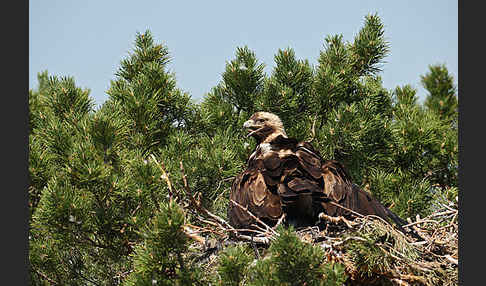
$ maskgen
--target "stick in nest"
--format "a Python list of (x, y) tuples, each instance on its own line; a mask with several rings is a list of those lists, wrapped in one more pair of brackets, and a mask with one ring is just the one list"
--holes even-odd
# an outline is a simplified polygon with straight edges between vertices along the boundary
[(333, 205), (341, 208), (359, 217), (363, 217), (365, 216), (357, 212), (343, 206), (338, 203), (332, 201), (328, 202)]
[(261, 257), (257, 248), (254, 242), (254, 236), (252, 233), (251, 238), (251, 244), (255, 253), (255, 256), (259, 259), (261, 259)]
[(357, 225), (357, 223), (352, 223), (348, 220), (341, 216), (337, 217), (332, 217), (324, 213), (320, 213), (318, 216), (319, 219), (324, 219), (336, 224), (340, 222), (344, 222), (347, 226), (348, 228), (352, 228), (355, 225)]
[(271, 228), (275, 230), (281, 223), (282, 223), (286, 216), (286, 215), (287, 214), (283, 213), (275, 225), (276, 226), (274, 226)]
[(230, 200), (232, 203), (244, 211), (251, 216), (254, 220), (263, 225), (266, 229), (268, 231), (275, 235), (279, 235), (278, 234), (277, 232), (262, 221), (247, 209), (247, 207), (244, 207), (235, 201), (234, 200)]

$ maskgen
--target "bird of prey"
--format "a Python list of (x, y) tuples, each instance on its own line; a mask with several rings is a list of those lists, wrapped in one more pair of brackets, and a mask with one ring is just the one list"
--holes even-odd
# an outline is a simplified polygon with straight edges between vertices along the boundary
[(375, 215), (400, 226), (407, 223), (391, 211), (368, 193), (353, 184), (348, 173), (342, 164), (334, 160), (324, 160), (309, 142), (299, 142), (295, 139), (287, 137), (283, 124), (277, 115), (266, 112), (256, 112), (242, 126), (248, 130), (248, 135), (254, 138), (257, 144), (255, 149), (248, 159), (246, 169), (234, 179), (229, 198), (248, 210), (246, 211), (230, 201), (228, 209), (228, 216), (230, 224), (237, 228), (249, 228), (255, 221), (248, 211), (262, 221), (271, 226), (276, 224), (283, 213), (287, 223), (296, 227), (315, 225), (318, 221), (319, 214), (324, 213), (330, 216), (342, 216), (346, 218), (351, 218), (354, 212), (364, 215)]

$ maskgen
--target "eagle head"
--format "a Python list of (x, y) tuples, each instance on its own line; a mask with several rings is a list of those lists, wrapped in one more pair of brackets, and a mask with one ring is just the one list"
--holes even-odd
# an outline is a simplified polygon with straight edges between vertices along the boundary
[(281, 119), (277, 115), (267, 112), (255, 112), (242, 126), (247, 129), (248, 133), (247, 137), (252, 136), (258, 141), (256, 143), (269, 142), (275, 138), (280, 135), (287, 137)]

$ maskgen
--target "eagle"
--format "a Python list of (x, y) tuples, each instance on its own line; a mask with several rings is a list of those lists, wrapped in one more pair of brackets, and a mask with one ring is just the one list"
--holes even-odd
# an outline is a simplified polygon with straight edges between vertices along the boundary
[[(301, 142), (287, 136), (282, 122), (277, 115), (267, 112), (256, 112), (242, 126), (248, 130), (248, 137), (253, 137), (256, 141), (256, 146), (246, 162), (246, 169), (234, 178), (230, 193), (230, 201), (227, 214), (230, 224), (236, 228), (251, 228), (252, 224), (256, 223), (254, 216), (269, 226), (275, 225), (284, 213), (286, 223), (296, 228), (315, 225), (319, 220), (319, 214), (323, 213), (333, 217), (340, 216), (347, 218), (353, 218), (354, 212), (363, 215), (375, 215), (395, 224), (403, 231), (402, 227), (406, 222), (387, 208), (370, 194), (353, 183), (344, 165), (335, 160), (324, 160), (316, 149), (308, 142)], [(235, 205), (232, 200), (240, 205)]]

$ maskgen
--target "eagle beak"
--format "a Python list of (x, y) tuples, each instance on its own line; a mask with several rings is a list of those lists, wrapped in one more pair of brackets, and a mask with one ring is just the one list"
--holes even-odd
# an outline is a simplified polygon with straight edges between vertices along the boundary
[(253, 135), (255, 131), (259, 129), (259, 128), (254, 125), (254, 121), (252, 120), (247, 120), (243, 125), (244, 128), (248, 130), (248, 133), (246, 137), (249, 137)]
[(252, 126), (253, 121), (251, 120), (247, 120), (243, 125), (243, 127), (248, 129), (249, 128)]

